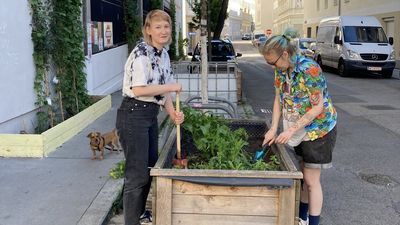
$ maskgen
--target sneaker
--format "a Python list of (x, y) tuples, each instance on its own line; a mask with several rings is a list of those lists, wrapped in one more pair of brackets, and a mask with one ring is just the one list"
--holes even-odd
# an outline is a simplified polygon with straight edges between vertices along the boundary
[(152, 222), (152, 215), (150, 211), (149, 210), (145, 210), (145, 211), (140, 217), (140, 222), (143, 223), (147, 223)]
[(309, 223), (308, 219), (305, 221), (300, 218), (299, 217), (299, 221), (298, 225), (308, 225)]

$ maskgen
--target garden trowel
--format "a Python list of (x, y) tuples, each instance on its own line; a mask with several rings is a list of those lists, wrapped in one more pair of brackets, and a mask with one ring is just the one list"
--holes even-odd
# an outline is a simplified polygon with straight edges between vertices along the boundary
[(270, 151), (271, 147), (271, 145), (270, 147), (267, 143), (263, 145), (261, 149), (257, 150), (255, 153), (254, 160), (256, 161), (264, 158), (265, 155)]

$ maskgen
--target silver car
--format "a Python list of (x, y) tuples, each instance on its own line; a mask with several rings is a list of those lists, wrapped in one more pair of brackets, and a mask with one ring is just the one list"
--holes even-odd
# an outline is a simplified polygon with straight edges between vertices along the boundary
[(301, 54), (305, 56), (313, 59), (314, 57), (315, 49), (316, 39), (310, 38), (300, 38), (298, 41), (298, 47)]
[(261, 53), (264, 46), (267, 40), (267, 37), (265, 36), (261, 36), (260, 38), (259, 36), (258, 43), (258, 49), (260, 53)]

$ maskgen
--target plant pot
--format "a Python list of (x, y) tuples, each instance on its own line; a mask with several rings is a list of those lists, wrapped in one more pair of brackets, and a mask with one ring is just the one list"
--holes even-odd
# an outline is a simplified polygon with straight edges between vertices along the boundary
[[(161, 152), (159, 159), (156, 164), (151, 170), (151, 174), (154, 178), (155, 184), (153, 191), (153, 223), (157, 225), (174, 225), (183, 224), (198, 225), (215, 224), (222, 225), (226, 224), (233, 225), (259, 224), (266, 225), (284, 225), (295, 224), (295, 219), (299, 202), (300, 179), (302, 179), (302, 173), (298, 171), (283, 145), (272, 145), (281, 163), (282, 167), (280, 171), (224, 170), (178, 169), (171, 169), (172, 161), (176, 150), (173, 146), (177, 135), (174, 128)], [(230, 120), (229, 125), (232, 129), (243, 127), (247, 132), (250, 138), (262, 138), (266, 127), (265, 122), (260, 120)]]

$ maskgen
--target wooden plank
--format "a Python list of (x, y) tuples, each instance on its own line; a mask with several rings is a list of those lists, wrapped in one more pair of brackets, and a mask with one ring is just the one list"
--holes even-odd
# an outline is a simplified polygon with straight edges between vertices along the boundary
[(277, 198), (265, 197), (221, 196), (212, 196), (190, 195), (172, 195), (172, 212), (175, 213), (207, 214), (214, 214), (237, 215), (244, 215), (273, 216), (277, 216), (277, 208), (278, 202)]
[(165, 166), (167, 163), (166, 161), (170, 158), (169, 155), (172, 154), (172, 146), (174, 145), (176, 138), (176, 128), (174, 127), (170, 134), (170, 135), (167, 140), (167, 141), (164, 146), (160, 153), (159, 158), (156, 163), (155, 165), (151, 170), (151, 176), (156, 176), (159, 174), (153, 174), (153, 172)]
[(280, 155), (281, 160), (287, 170), (291, 172), (297, 172), (298, 170), (296, 166), (294, 164), (292, 160), (289, 155), (285, 146), (280, 144), (275, 144), (277, 145), (272, 146), (277, 148)]
[(111, 96), (109, 95), (102, 99), (78, 114), (72, 117), (52, 128), (42, 133), (43, 138), (44, 142), (43, 150), (45, 157), (68, 140), (84, 129), (85, 127), (94, 121), (104, 113), (108, 111), (111, 107)]
[(279, 195), (278, 218), (278, 225), (287, 225), (294, 224), (295, 206), (295, 187), (293, 187), (289, 189), (281, 189)]
[(251, 178), (286, 178), (301, 179), (304, 175), (298, 171), (294, 172), (286, 171), (264, 171), (242, 170), (212, 170), (190, 169), (166, 169), (154, 168), (150, 171), (152, 176), (186, 176), (191, 177), (195, 176), (200, 177), (231, 177), (238, 178), (242, 177)]
[(276, 225), (277, 217), (252, 216), (246, 216), (224, 215), (212, 215), (190, 214), (172, 214), (172, 225), (246, 225), (244, 224), (253, 225)]
[[(297, 218), (299, 217), (299, 210), (300, 198), (301, 184), (300, 180), (296, 180), (294, 181), (295, 191), (295, 218)], [(294, 224), (297, 225), (298, 225), (297, 220), (295, 219)]]
[(172, 181), (171, 179), (163, 178), (158, 178), (156, 179), (157, 185), (157, 194), (156, 192), (157, 197), (156, 208), (157, 216), (155, 221), (156, 221), (155, 225), (171, 225), (172, 223), (172, 214), (171, 210), (172, 204)]
[(264, 186), (248, 187), (221, 186), (216, 186), (196, 184), (187, 182), (174, 180), (173, 183), (173, 194), (196, 195), (209, 195), (216, 196), (214, 195), (225, 196), (244, 196), (253, 197), (257, 196), (266, 197), (278, 197), (278, 190), (274, 189), (270, 189)]
[(33, 134), (0, 134), (0, 157), (43, 157), (43, 140), (41, 135)]
[(0, 148), (0, 156), (3, 157), (39, 157), (39, 158), (43, 157), (43, 150), (42, 146), (5, 146), (1, 145)]
[(0, 147), (5, 146), (24, 146), (28, 147), (33, 146), (41, 146), (43, 145), (43, 141), (41, 135), (37, 134), (0, 134), (0, 141), (1, 145)]

